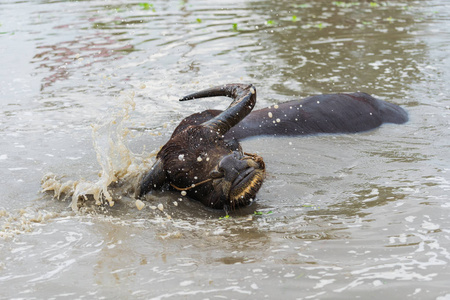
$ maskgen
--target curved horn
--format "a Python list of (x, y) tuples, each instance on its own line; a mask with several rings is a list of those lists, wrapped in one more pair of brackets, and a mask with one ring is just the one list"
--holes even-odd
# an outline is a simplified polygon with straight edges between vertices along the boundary
[(229, 130), (236, 125), (251, 112), (256, 102), (256, 88), (251, 84), (247, 85), (243, 84), (226, 84), (228, 85), (219, 86), (197, 92), (186, 96), (180, 99), (180, 101), (184, 101), (194, 99), (207, 97), (224, 96), (230, 97), (234, 100), (227, 109), (214, 118), (203, 123), (204, 126), (210, 127), (224, 135)]
[(163, 166), (163, 164), (159, 158), (154, 164), (150, 170), (143, 178), (140, 185), (139, 196), (140, 197), (144, 196), (146, 194), (150, 191), (155, 189), (159, 189), (164, 183), (166, 179), (166, 175)]

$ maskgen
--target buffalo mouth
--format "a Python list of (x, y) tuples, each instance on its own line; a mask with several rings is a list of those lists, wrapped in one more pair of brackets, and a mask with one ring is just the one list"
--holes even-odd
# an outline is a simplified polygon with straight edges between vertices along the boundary
[(256, 194), (259, 190), (264, 180), (265, 176), (265, 166), (263, 161), (261, 157), (254, 154), (244, 153), (248, 156), (242, 159), (248, 163), (249, 167), (239, 173), (237, 177), (232, 181), (229, 194), (229, 205), (231, 209), (233, 209), (250, 204), (254, 199)]
[(240, 189), (247, 187), (250, 183), (251, 184), (256, 172), (255, 168), (251, 167), (249, 168), (237, 176), (237, 177), (233, 182), (231, 186), (231, 190)]

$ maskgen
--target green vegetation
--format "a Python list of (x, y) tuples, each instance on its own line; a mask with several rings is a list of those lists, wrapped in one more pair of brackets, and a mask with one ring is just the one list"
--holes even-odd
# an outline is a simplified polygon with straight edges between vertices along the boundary
[(227, 215), (223, 217), (219, 217), (219, 220), (225, 219), (229, 219), (230, 217), (231, 216)]
[(255, 215), (259, 216), (262, 215), (268, 215), (273, 213), (273, 211), (263, 212), (259, 211), (255, 211), (254, 214)]
[(295, 15), (292, 16), (292, 21), (295, 22), (297, 21), (297, 16)]
[(320, 207), (315, 205), (309, 204), (305, 204), (301, 206), (304, 208), (319, 209), (320, 209)]
[(374, 2), (370, 2), (369, 6), (370, 4), (370, 7), (377, 7), (380, 5), (378, 3)]
[(142, 3), (139, 3), (139, 6), (141, 6), (143, 10), (152, 10), (154, 12), (156, 11), (153, 5), (154, 4), (150, 4), (146, 2)]
[(275, 25), (275, 21), (271, 20), (267, 20), (266, 23), (268, 25)]
[(238, 31), (238, 24), (237, 23), (233, 23), (232, 26), (232, 30), (234, 31)]
[(202, 23), (202, 20), (199, 18), (196, 19), (197, 23)]

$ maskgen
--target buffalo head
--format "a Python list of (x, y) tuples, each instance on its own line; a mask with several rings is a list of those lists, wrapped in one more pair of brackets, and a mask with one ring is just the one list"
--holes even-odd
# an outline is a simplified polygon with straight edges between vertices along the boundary
[(243, 152), (239, 143), (236, 139), (225, 140), (224, 135), (250, 113), (256, 102), (256, 90), (252, 85), (230, 84), (201, 91), (184, 97), (180, 101), (206, 97), (221, 96), (229, 96), (234, 100), (225, 111), (203, 123), (196, 125), (179, 126), (174, 132), (170, 139), (161, 149), (152, 168), (142, 179), (139, 195), (143, 196), (151, 190), (169, 187), (185, 192), (190, 197), (200, 201), (207, 206), (214, 208), (232, 209), (247, 205), (252, 202), (265, 177), (265, 166), (261, 157)]

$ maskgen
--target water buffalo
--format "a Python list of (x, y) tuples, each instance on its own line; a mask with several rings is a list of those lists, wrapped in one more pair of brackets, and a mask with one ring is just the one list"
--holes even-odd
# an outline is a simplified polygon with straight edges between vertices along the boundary
[(227, 84), (191, 94), (180, 99), (182, 101), (206, 97), (225, 96), (231, 97), (233, 101), (225, 111), (215, 110), (208, 110), (188, 116), (175, 129), (170, 139), (161, 149), (157, 155), (155, 163), (141, 181), (139, 196), (143, 196), (152, 190), (165, 189), (175, 189), (213, 208), (230, 210), (247, 205), (253, 201), (265, 177), (265, 164), (260, 156), (243, 152), (238, 140), (257, 135), (292, 136), (325, 133), (354, 133), (373, 129), (384, 123), (405, 123), (408, 119), (406, 111), (398, 106), (375, 98), (365, 93), (332, 94), (312, 96), (301, 100), (287, 102), (251, 112), (256, 102), (256, 89), (252, 84)]

